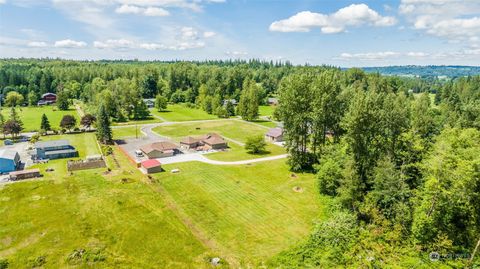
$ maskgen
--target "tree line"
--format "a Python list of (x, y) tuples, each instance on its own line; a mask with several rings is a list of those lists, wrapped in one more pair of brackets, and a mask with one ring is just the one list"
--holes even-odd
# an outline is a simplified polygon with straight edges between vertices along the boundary
[(293, 171), (314, 171), (317, 175), (319, 193), (333, 198), (332, 217), (327, 224), (320, 224), (306, 243), (282, 254), (276, 260), (277, 264), (289, 264), (293, 266), (327, 267), (341, 264), (356, 267), (370, 266), (377, 267), (394, 262), (399, 256), (404, 267), (410, 267), (408, 259), (419, 261), (431, 252), (457, 254), (464, 259), (442, 260), (450, 266), (464, 266), (473, 263), (474, 250), (480, 239), (480, 77), (467, 77), (445, 82), (437, 86), (434, 92), (415, 94), (390, 80), (377, 74), (368, 74), (352, 69), (343, 72), (333, 69), (319, 71), (315, 70), (300, 70), (282, 79), (278, 92), (280, 104), (275, 114), (283, 121), (287, 149), (290, 154), (288, 162)]

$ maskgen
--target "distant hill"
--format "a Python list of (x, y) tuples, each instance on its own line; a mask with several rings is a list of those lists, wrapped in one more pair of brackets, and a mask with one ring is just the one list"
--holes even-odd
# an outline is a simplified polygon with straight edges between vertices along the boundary
[(413, 77), (427, 77), (450, 78), (463, 77), (465, 76), (480, 75), (480, 66), (389, 66), (387, 67), (365, 67), (361, 68), (366, 72), (373, 73), (379, 73), (385, 75), (412, 76)]

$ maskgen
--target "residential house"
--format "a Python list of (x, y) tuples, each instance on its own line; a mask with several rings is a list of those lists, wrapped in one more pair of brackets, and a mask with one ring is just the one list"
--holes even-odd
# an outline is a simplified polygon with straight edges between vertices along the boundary
[(55, 103), (57, 99), (57, 95), (53, 93), (46, 93), (42, 95), (40, 100), (38, 101), (37, 105), (41, 106), (42, 105), (47, 105)]
[(173, 156), (178, 150), (178, 146), (171, 142), (165, 141), (161, 142), (157, 142), (145, 145), (140, 148), (141, 151), (150, 159), (160, 158)]
[(228, 145), (224, 138), (219, 135), (219, 134), (214, 133), (210, 133), (200, 137), (196, 138), (192, 137), (187, 137), (183, 138), (180, 142), (182, 148), (187, 149), (193, 149), (201, 151), (212, 149), (220, 150), (221, 149), (225, 149), (229, 146)]
[(78, 157), (78, 151), (72, 146), (68, 140), (54, 140), (52, 141), (46, 141), (38, 142), (34, 144), (34, 152), (32, 155), (32, 159), (50, 159), (71, 158)]
[(12, 150), (8, 149), (1, 149), (0, 152), (0, 173), (5, 173), (13, 171), (15, 171), (18, 167), (20, 163), (20, 157), (17, 151)]
[(268, 104), (271, 105), (275, 105), (275, 106), (279, 104), (277, 103), (279, 103), (277, 98), (268, 98), (267, 101)]
[(235, 106), (237, 105), (237, 100), (235, 99), (225, 99), (223, 102), (223, 106), (224, 106), (228, 105), (226, 104), (230, 102), (231, 103)]
[(141, 168), (145, 173), (149, 174), (153, 173), (162, 172), (162, 169), (161, 164), (158, 160), (154, 159), (150, 159), (150, 160), (143, 161), (141, 164)]
[(143, 101), (149, 109), (150, 108), (154, 108), (155, 106), (155, 99), (143, 99)]
[(273, 142), (282, 142), (283, 140), (283, 129), (279, 127), (275, 127), (275, 128), (268, 129), (270, 130), (265, 135), (267, 139)]

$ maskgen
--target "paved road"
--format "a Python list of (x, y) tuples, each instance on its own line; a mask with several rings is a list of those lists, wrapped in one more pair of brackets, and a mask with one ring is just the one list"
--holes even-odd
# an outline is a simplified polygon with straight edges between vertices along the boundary
[(168, 164), (179, 163), (184, 162), (197, 161), (210, 164), (219, 165), (240, 165), (259, 162), (269, 161), (287, 158), (288, 154), (279, 155), (261, 158), (229, 162), (213, 160), (209, 159), (200, 153), (192, 153), (190, 154), (181, 154), (170, 157), (163, 158), (157, 159), (163, 164)]

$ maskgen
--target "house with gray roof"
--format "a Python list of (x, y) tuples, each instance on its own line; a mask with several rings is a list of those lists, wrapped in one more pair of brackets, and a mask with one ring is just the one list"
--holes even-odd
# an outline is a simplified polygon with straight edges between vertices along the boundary
[(35, 149), (32, 155), (32, 159), (52, 159), (69, 158), (78, 157), (78, 151), (72, 146), (68, 140), (53, 140), (51, 141), (44, 141), (35, 143), (34, 147)]
[(277, 127), (269, 129), (269, 130), (265, 135), (267, 139), (273, 142), (282, 142), (283, 140), (283, 128)]
[(15, 171), (18, 167), (20, 163), (20, 157), (17, 151), (12, 150), (8, 149), (1, 149), (0, 152), (0, 173), (5, 173), (13, 171)]

